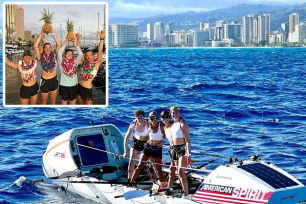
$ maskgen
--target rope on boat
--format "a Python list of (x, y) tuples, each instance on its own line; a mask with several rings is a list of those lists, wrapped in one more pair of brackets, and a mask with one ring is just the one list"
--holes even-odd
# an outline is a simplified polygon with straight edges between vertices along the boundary
[[(124, 156), (116, 153), (110, 152), (109, 152), (105, 150), (95, 148), (80, 144), (77, 143), (77, 145), (87, 148), (103, 152), (109, 154), (111, 154), (117, 156), (123, 157)], [(185, 167), (180, 167), (172, 165), (172, 167), (180, 168), (184, 168), (185, 169), (197, 171), (207, 172), (209, 172), (205, 170), (207, 169), (202, 170), (204, 169), (200, 169)], [(171, 166), (172, 161), (170, 164), (170, 165), (158, 163), (149, 162), (152, 164), (157, 165), (167, 166)], [(140, 162), (148, 162), (146, 161), (142, 161), (139, 159), (135, 159), (126, 157), (128, 158), (126, 159), (134, 160)]]

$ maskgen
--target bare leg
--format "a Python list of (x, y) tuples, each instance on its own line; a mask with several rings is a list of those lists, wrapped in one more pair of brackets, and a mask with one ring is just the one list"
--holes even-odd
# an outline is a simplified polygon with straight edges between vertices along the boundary
[(76, 103), (76, 99), (75, 99), (71, 101), (70, 100), (70, 105), (75, 105)]
[(29, 101), (29, 99), (24, 99), (20, 97), (20, 104), (23, 105), (28, 105)]
[(79, 95), (77, 95), (77, 97), (81, 105), (84, 105), (85, 103), (84, 99)]
[(135, 167), (136, 160), (138, 156), (140, 153), (141, 152), (132, 148), (130, 148), (130, 159), (128, 169), (128, 179), (131, 179), (134, 171)]
[(31, 106), (32, 105), (36, 105), (37, 104), (38, 94), (37, 94), (33, 96), (31, 96), (30, 101)]
[(56, 103), (57, 94), (57, 90), (53, 91), (50, 91), (50, 103), (51, 105), (55, 105)]
[(140, 172), (146, 163), (146, 162), (150, 157), (146, 155), (142, 154), (140, 160), (140, 161), (135, 171), (134, 172), (133, 177), (132, 175), (131, 182), (132, 182), (137, 178)]
[(182, 156), (184, 157), (179, 157), (178, 164), (178, 170), (179, 178), (181, 182), (184, 193), (185, 196), (189, 195), (188, 183), (185, 171), (187, 169), (183, 168), (180, 167), (187, 167), (187, 156)]
[(67, 101), (66, 101), (62, 99), (61, 100), (61, 105), (67, 105)]
[(48, 98), (49, 93), (48, 95), (48, 93), (44, 93), (40, 92), (41, 94), (41, 105), (46, 105)]
[(175, 177), (176, 165), (174, 161), (171, 162), (169, 177), (168, 187), (172, 187), (174, 183), (175, 179)]
[(85, 100), (87, 106), (88, 105), (92, 105), (92, 100)]
[(157, 162), (156, 167), (157, 172), (156, 172), (158, 175), (160, 182), (164, 182), (164, 179), (162, 169), (162, 159), (159, 159), (155, 158), (155, 160), (156, 164)]

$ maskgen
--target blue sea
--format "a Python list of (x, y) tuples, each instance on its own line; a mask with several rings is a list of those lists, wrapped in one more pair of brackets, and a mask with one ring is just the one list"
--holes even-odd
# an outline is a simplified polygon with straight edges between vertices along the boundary
[[(179, 106), (182, 114), (189, 125), (191, 136), (192, 150), (200, 151), (208, 153), (217, 154), (228, 147), (233, 147), (235, 155), (240, 159), (247, 159), (250, 155), (259, 154), (266, 161), (272, 162), (306, 184), (306, 144), (305, 140), (306, 130), (306, 71), (305, 66), (306, 48), (219, 48), (216, 49), (109, 49), (109, 106), (105, 108), (10, 108), (0, 107), (1, 122), (0, 127), (0, 203), (91, 203), (91, 201), (48, 184), (40, 183), (32, 184), (31, 180), (42, 178), (41, 157), (47, 146), (50, 139), (70, 129), (89, 125), (91, 120), (102, 122), (101, 117), (106, 115), (106, 122), (115, 124), (125, 134), (136, 110), (143, 109), (147, 116), (152, 109), (159, 113), (163, 110), (167, 110), (174, 105)], [(193, 153), (194, 167), (213, 158), (202, 154)], [(227, 161), (220, 159), (210, 165), (206, 169), (213, 169)], [(1, 85), (0, 90), (2, 102), (3, 93)]]

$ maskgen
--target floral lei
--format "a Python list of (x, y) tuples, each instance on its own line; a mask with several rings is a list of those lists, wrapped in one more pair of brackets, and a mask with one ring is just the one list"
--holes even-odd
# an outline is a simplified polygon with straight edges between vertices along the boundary
[(85, 59), (84, 63), (83, 61), (83, 66), (81, 68), (81, 75), (83, 80), (87, 81), (87, 80), (92, 78), (94, 76), (91, 74), (94, 69), (95, 69), (96, 59), (95, 59), (91, 62), (90, 62)]
[(23, 81), (28, 82), (35, 78), (36, 78), (37, 72), (37, 68), (36, 70), (37, 64), (35, 60), (31, 60), (31, 62), (28, 66), (24, 61), (25, 60), (20, 60), (18, 64), (18, 70), (20, 73)]
[(44, 71), (52, 73), (56, 68), (56, 63), (55, 58), (54, 51), (51, 51), (51, 52), (50, 56), (47, 56), (43, 53), (41, 53), (41, 57), (40, 59), (42, 67), (42, 68)]
[(63, 71), (67, 76), (72, 77), (74, 76), (77, 69), (77, 64), (76, 66), (75, 58), (69, 59), (71, 60), (66, 60), (65, 54), (63, 57), (62, 64), (61, 64), (63, 67)]

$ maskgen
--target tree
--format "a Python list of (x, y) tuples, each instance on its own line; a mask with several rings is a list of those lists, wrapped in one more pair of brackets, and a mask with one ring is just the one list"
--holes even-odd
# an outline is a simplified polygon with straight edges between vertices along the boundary
[(264, 40), (263, 40), (259, 42), (259, 45), (262, 46), (266, 46), (268, 43), (268, 41)]

